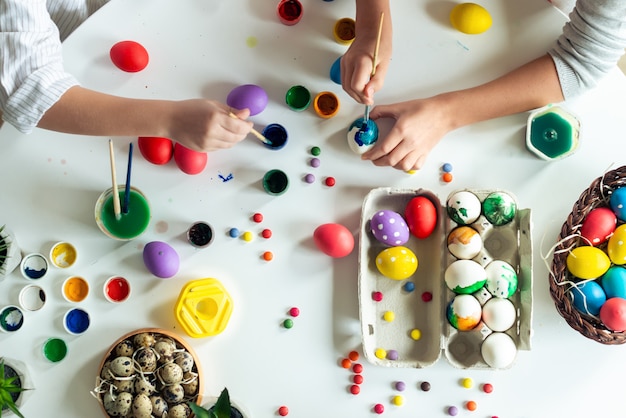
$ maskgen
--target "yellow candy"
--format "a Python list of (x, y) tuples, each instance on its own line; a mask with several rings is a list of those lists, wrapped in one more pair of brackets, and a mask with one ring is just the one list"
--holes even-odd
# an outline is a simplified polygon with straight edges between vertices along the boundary
[(462, 381), (462, 383), (463, 387), (467, 388), (471, 388), (473, 385), (473, 380), (470, 378), (464, 378)]
[(393, 311), (386, 311), (383, 316), (384, 320), (388, 322), (392, 322), (395, 318), (395, 315)]
[(375, 356), (380, 359), (385, 359), (387, 355), (387, 354), (386, 350), (382, 349), (383, 348), (379, 348), (375, 350)]
[(418, 329), (413, 329), (410, 334), (410, 335), (412, 339), (417, 341), (418, 340), (421, 338), (421, 331)]
[(609, 238), (607, 247), (608, 255), (610, 259), (614, 264), (621, 265), (626, 264), (626, 224), (624, 224), (618, 227), (617, 227), (612, 236)]
[(404, 404), (404, 400), (403, 396), (397, 395), (393, 397), (392, 402), (393, 404), (397, 406), (401, 406)]
[(376, 258), (376, 265), (381, 274), (389, 278), (396, 280), (403, 280), (411, 276), (416, 270), (418, 266), (418, 261), (416, 256), (409, 248), (402, 246), (394, 246), (386, 249), (380, 252)]
[(459, 31), (466, 34), (479, 34), (488, 30), (492, 24), (492, 18), (488, 11), (480, 5), (473, 3), (463, 3), (455, 6), (450, 13), (450, 21), (453, 27)]
[(253, 240), (254, 236), (252, 232), (248, 231), (246, 231), (243, 235), (242, 237), (244, 241), (249, 242)]
[(570, 273), (576, 277), (582, 279), (595, 279), (603, 275), (608, 270), (611, 265), (611, 261), (606, 253), (597, 247), (587, 246), (581, 246), (573, 249), (568, 255), (566, 261), (567, 268)]

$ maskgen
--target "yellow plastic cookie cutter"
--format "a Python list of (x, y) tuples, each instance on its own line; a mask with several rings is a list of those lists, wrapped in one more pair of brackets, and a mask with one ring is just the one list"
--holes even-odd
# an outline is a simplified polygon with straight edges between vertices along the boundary
[(233, 303), (232, 299), (220, 281), (213, 278), (205, 278), (190, 281), (182, 288), (175, 306), (175, 317), (187, 334), (191, 337), (198, 338), (212, 336), (219, 334), (226, 328), (232, 312), (233, 307)]

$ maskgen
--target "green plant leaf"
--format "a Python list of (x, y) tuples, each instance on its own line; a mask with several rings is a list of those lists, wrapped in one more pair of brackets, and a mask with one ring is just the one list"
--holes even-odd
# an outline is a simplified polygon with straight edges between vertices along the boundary
[(197, 418), (213, 418), (212, 413), (211, 413), (207, 410), (193, 402), (189, 402), (188, 405)]
[(215, 412), (217, 418), (230, 418), (231, 412), (231, 406), (229, 394), (227, 388), (224, 388), (215, 404), (214, 412)]

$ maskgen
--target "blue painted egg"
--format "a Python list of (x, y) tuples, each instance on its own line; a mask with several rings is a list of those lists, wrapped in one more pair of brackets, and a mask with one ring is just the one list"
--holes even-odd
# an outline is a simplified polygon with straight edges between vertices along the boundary
[(268, 103), (268, 96), (265, 90), (258, 85), (250, 84), (245, 84), (234, 88), (228, 95), (226, 101), (229, 106), (235, 109), (242, 109), (247, 108), (250, 112), (250, 116), (253, 116), (262, 112), (266, 107)]
[(583, 314), (594, 315), (594, 316), (599, 314), (601, 307), (605, 302), (607, 298), (603, 288), (595, 281), (578, 282), (568, 293), (571, 295), (573, 304), (576, 309)]
[(408, 226), (403, 217), (397, 212), (390, 210), (380, 210), (375, 213), (370, 220), (370, 227), (372, 233), (376, 239), (386, 245), (393, 246), (403, 245), (409, 240), (410, 234)]
[(621, 187), (614, 190), (610, 197), (609, 201), (609, 205), (611, 209), (616, 215), (618, 219), (622, 221), (626, 221), (626, 187)]
[(605, 274), (601, 277), (600, 282), (601, 285), (607, 298), (618, 297), (626, 299), (626, 268), (624, 267), (615, 265), (610, 267)]
[(152, 241), (145, 245), (143, 252), (143, 258), (146, 268), (154, 275), (160, 278), (169, 278), (173, 276), (179, 271), (180, 261), (178, 253), (167, 243), (159, 241)]
[(347, 133), (347, 138), (348, 144), (352, 151), (359, 155), (364, 153), (373, 147), (377, 140), (379, 132), (377, 124), (372, 119), (368, 119), (367, 123), (365, 123), (365, 119), (362, 117), (355, 120), (350, 126)]

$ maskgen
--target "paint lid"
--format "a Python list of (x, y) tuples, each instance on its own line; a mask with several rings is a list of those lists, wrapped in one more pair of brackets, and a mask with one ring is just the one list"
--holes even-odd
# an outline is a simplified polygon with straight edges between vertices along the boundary
[(90, 324), (90, 316), (88, 312), (82, 309), (78, 308), (73, 308), (68, 310), (65, 314), (63, 318), (63, 326), (65, 330), (69, 333), (73, 335), (79, 335), (85, 332), (89, 328)]
[(265, 173), (263, 180), (263, 187), (267, 193), (274, 196), (278, 196), (284, 194), (288, 188), (289, 184), (289, 181), (286, 173), (278, 169), (272, 169)]
[(22, 260), (20, 265), (20, 269), (22, 274), (26, 279), (31, 280), (38, 280), (42, 278), (47, 274), (49, 267), (46, 257), (41, 254), (37, 253), (32, 253), (25, 256)]
[(126, 301), (130, 296), (131, 292), (131, 288), (130, 283), (126, 278), (119, 276), (113, 276), (108, 278), (104, 285), (103, 290), (105, 298), (110, 302), (115, 303), (120, 303)]
[(30, 284), (22, 288), (19, 294), (19, 303), (21, 307), (25, 310), (30, 311), (37, 311), (44, 307), (46, 300), (46, 294), (44, 290), (39, 285)]
[(286, 144), (288, 139), (288, 135), (286, 129), (281, 125), (277, 123), (273, 123), (265, 127), (262, 134), (268, 141), (265, 146), (273, 150), (278, 150), (283, 148)]
[(62, 293), (65, 299), (69, 302), (73, 302), (75, 303), (83, 301), (87, 297), (89, 293), (89, 284), (85, 278), (78, 276), (69, 276), (63, 283), (62, 289)]
[(231, 315), (233, 307), (233, 301), (221, 282), (213, 278), (205, 278), (191, 281), (187, 283), (181, 291), (178, 299), (175, 305), (174, 312), (176, 318), (182, 327), (189, 336), (196, 338), (212, 336), (221, 333), (227, 325)]
[(191, 225), (187, 232), (187, 238), (189, 243), (195, 247), (200, 248), (206, 247), (212, 243), (214, 236), (214, 232), (212, 227), (208, 223), (199, 221)]
[(280, 21), (284, 24), (289, 26), (297, 24), (301, 20), (303, 13), (303, 7), (300, 1), (296, 0), (282, 0), (278, 5), (277, 9), (277, 13)]
[(76, 249), (71, 243), (67, 242), (58, 242), (54, 244), (50, 251), (49, 257), (52, 264), (59, 268), (68, 268), (75, 264), (78, 254)]
[(355, 37), (355, 20), (351, 18), (342, 18), (335, 23), (333, 33), (335, 40), (339, 43), (343, 45), (350, 45), (354, 41)]
[(314, 109), (318, 116), (325, 118), (331, 118), (335, 116), (338, 112), (340, 107), (340, 102), (338, 97), (333, 93), (329, 91), (324, 91), (317, 94), (315, 98), (313, 103)]

